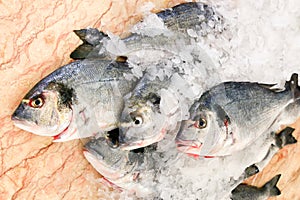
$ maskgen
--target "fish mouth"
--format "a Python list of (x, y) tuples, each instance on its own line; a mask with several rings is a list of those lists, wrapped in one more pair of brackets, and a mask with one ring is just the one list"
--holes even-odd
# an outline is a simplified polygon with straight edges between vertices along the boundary
[(140, 140), (134, 141), (130, 140), (122, 143), (123, 144), (119, 147), (123, 150), (127, 150), (128, 151), (142, 148), (153, 144), (162, 140), (166, 134), (166, 129), (162, 129), (160, 132), (160, 134), (156, 135), (155, 136)]
[(187, 140), (181, 140), (177, 139), (176, 142), (176, 146), (178, 150), (189, 155), (194, 156), (199, 156), (201, 151), (202, 143), (197, 141)]
[(64, 129), (61, 133), (54, 135), (51, 134), (51, 130), (43, 130), (43, 128), (42, 128), (34, 123), (35, 122), (32, 122), (20, 119), (18, 117), (14, 116), (11, 117), (13, 118), (11, 118), (15, 126), (21, 129), (34, 134), (37, 135), (42, 136), (46, 136), (56, 138), (60, 138), (60, 135), (64, 133), (68, 128), (70, 124)]
[[(116, 183), (120, 182), (125, 183), (128, 178), (128, 181), (134, 181), (137, 177), (139, 173), (138, 171), (134, 172), (137, 166), (138, 162), (135, 162), (130, 165), (133, 165), (129, 168), (126, 167), (126, 171), (121, 170), (123, 169), (118, 168), (114, 168), (110, 165), (109, 165), (104, 161), (102, 156), (92, 150), (85, 148), (84, 147), (83, 152), (83, 153), (85, 157), (88, 161), (96, 170), (97, 171), (108, 180), (115, 184), (119, 186), (122, 186)], [(145, 150), (143, 149), (145, 148), (139, 148), (141, 149), (136, 149), (130, 152), (134, 153), (143, 154)]]
[(121, 144), (120, 148), (124, 151), (130, 151), (143, 148), (147, 146), (151, 145), (162, 140), (163, 139), (165, 135), (165, 131), (162, 131), (161, 134), (158, 135), (147, 139), (135, 141), (133, 142), (128, 141), (128, 142)]
[(117, 180), (125, 176), (126, 174), (121, 173), (120, 170), (111, 168), (111, 167), (106, 164), (102, 159), (98, 157), (92, 152), (86, 149), (83, 149), (83, 153), (85, 157), (88, 161), (99, 173), (110, 181)]
[(62, 131), (58, 133), (54, 130), (51, 130), (51, 128), (44, 128), (40, 126), (33, 122), (22, 119), (21, 119), (17, 116), (16, 112), (14, 112), (11, 118), (15, 126), (21, 129), (34, 134), (36, 135), (43, 136), (51, 137), (53, 138), (53, 142), (62, 142), (74, 139), (77, 139), (76, 135), (77, 129), (75, 128), (72, 129), (74, 130), (70, 130), (70, 126), (73, 120), (73, 111), (68, 122), (65, 124), (66, 126)]

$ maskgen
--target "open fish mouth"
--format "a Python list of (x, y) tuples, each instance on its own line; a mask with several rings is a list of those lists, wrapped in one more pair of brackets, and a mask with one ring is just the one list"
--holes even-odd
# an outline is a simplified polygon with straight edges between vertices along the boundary
[(202, 143), (197, 141), (185, 140), (181, 140), (177, 139), (176, 142), (176, 146), (178, 150), (184, 153), (191, 155), (195, 155), (199, 156), (200, 154), (201, 149), (202, 145)]

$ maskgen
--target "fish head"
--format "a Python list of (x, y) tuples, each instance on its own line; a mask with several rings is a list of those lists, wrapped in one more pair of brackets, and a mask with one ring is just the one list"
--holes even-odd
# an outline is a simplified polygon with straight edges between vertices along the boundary
[(89, 142), (84, 145), (84, 150), (83, 152), (85, 157), (88, 161), (105, 179), (114, 184), (122, 188), (127, 189), (131, 188), (140, 181), (143, 174), (144, 170), (147, 170), (144, 164), (145, 154), (143, 150), (137, 151), (123, 151), (119, 148), (112, 148), (109, 144), (109, 138), (100, 137), (100, 138), (90, 140)]
[(135, 160), (130, 160), (128, 152), (119, 150), (121, 148), (112, 148), (107, 141), (109, 139), (102, 137), (90, 140), (84, 147), (84, 155), (86, 158), (98, 172), (104, 176), (109, 180), (114, 181), (112, 180), (117, 180), (121, 178), (132, 171), (136, 164)]
[(72, 97), (72, 89), (69, 89), (61, 84), (50, 82), (52, 83), (48, 83), (42, 81), (26, 94), (17, 108), (12, 115), (12, 120), (16, 126), (22, 129), (33, 133), (37, 135), (46, 136), (53, 136), (57, 135), (61, 133), (67, 129), (71, 121), (72, 117), (72, 111), (70, 102)]
[(163, 115), (159, 112), (157, 106), (149, 102), (144, 103), (140, 103), (135, 105), (131, 107), (126, 107), (123, 111), (119, 126), (120, 132), (120, 140), (122, 143), (122, 150), (131, 150), (147, 146), (156, 142), (160, 141), (164, 136), (166, 132), (164, 126), (165, 128), (165, 119)]
[(204, 106), (196, 103), (190, 108), (190, 116), (188, 120), (183, 120), (180, 129), (176, 137), (176, 144), (178, 150), (192, 156), (211, 156), (221, 146), (224, 145), (223, 142), (226, 141), (228, 126), (229, 121), (227, 121), (220, 116), (215, 110)]

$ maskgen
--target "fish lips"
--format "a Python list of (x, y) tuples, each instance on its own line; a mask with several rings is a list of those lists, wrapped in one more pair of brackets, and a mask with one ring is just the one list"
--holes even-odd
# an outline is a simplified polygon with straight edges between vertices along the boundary
[(123, 177), (124, 175), (117, 170), (112, 168), (111, 167), (106, 165), (101, 159), (89, 150), (85, 149), (84, 148), (83, 153), (85, 157), (88, 161), (96, 170), (97, 171), (106, 178), (110, 180), (116, 180)]
[(58, 135), (56, 134), (58, 133), (53, 130), (49, 130), (49, 129), (38, 126), (36, 123), (28, 121), (27, 120), (18, 118), (16, 115), (13, 115), (12, 118), (11, 118), (14, 123), (15, 126), (19, 128), (28, 132), (30, 132), (36, 135), (43, 136), (53, 136)]
[(182, 140), (177, 138), (176, 141), (176, 146), (178, 150), (182, 152), (190, 155), (194, 155), (199, 156), (201, 151), (202, 143), (197, 141), (189, 140)]
[(57, 126), (51, 128), (47, 127), (42, 127), (33, 122), (26, 120), (26, 117), (19, 117), (23, 115), (19, 114), (22, 113), (24, 109), (24, 105), (22, 103), (15, 111), (12, 115), (11, 119), (14, 123), (15, 126), (21, 129), (32, 133), (36, 135), (43, 136), (47, 136), (52, 137), (55, 139), (52, 141), (56, 142), (60, 142), (59, 139), (64, 137), (64, 140), (62, 141), (72, 140), (67, 138), (63, 136), (66, 134), (69, 127), (72, 121), (73, 116), (73, 112), (71, 115), (71, 117), (69, 121), (64, 127), (60, 128)]
[(146, 138), (140, 139), (135, 138), (131, 139), (121, 138), (122, 143), (120, 147), (122, 150), (126, 150), (128, 151), (140, 148), (145, 147), (157, 142), (161, 141), (164, 137), (167, 131), (165, 130), (167, 129), (162, 128), (160, 131), (160, 133)]
[[(132, 164), (131, 169), (132, 170), (128, 169), (124, 171), (121, 169), (117, 167), (117, 168), (112, 167), (112, 165), (106, 163), (103, 156), (97, 150), (90, 146), (85, 146), (83, 150), (83, 153), (85, 157), (88, 161), (96, 170), (97, 171), (106, 178), (111, 181), (115, 181), (124, 177), (131, 171), (135, 168), (137, 163)], [(121, 149), (110, 149), (112, 150), (121, 151)], [(97, 145), (101, 145), (101, 144), (97, 144)], [(107, 145), (105, 144), (103, 144), (103, 145)]]

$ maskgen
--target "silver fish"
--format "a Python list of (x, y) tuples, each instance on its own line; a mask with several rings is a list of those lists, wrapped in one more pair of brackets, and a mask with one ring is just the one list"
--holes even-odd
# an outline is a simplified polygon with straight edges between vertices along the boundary
[(247, 82), (228, 82), (222, 83), (212, 88), (203, 94), (190, 108), (190, 116), (189, 120), (183, 121), (182, 125), (176, 139), (177, 147), (180, 151), (197, 156), (222, 156), (229, 155), (246, 147), (262, 134), (266, 132), (272, 126), (278, 126), (277, 120), (282, 114), (285, 108), (299, 98), (298, 74), (293, 74), (290, 81), (286, 81), (285, 89), (281, 90), (277, 89), (271, 89), (272, 85)]
[(216, 31), (221, 31), (217, 26), (223, 23), (222, 16), (217, 13), (212, 7), (206, 4), (198, 2), (191, 2), (187, 3), (184, 3), (173, 7), (164, 11), (157, 13), (157, 16), (161, 18), (167, 28), (173, 31), (180, 31), (187, 32), (189, 28), (194, 30), (200, 32), (202, 36), (206, 35), (206, 34), (201, 26), (205, 26), (209, 22), (212, 28)]
[[(203, 26), (212, 28), (216, 32), (222, 32), (223, 21), (222, 16), (217, 13), (212, 7), (202, 3), (196, 2), (192, 2), (188, 3), (184, 3), (162, 11), (156, 14), (157, 18), (157, 23), (163, 26), (163, 31), (150, 36), (143, 33), (137, 34), (138, 33), (133, 33), (129, 36), (123, 39), (117, 39), (117, 41), (112, 42), (109, 36), (104, 33), (92, 28), (87, 29), (77, 30), (75, 32), (81, 39), (84, 42), (71, 54), (71, 58), (76, 59), (81, 59), (95, 57), (99, 58), (100, 56), (104, 58), (115, 59), (120, 56), (129, 57), (142, 52), (147, 56), (142, 58), (148, 62), (152, 59), (154, 61), (158, 60), (158, 56), (148, 56), (154, 54), (153, 52), (157, 51), (157, 55), (162, 55), (162, 59), (168, 56), (178, 53), (177, 47), (178, 48), (182, 46), (181, 42), (189, 43), (190, 38), (188, 35), (188, 31), (192, 29), (199, 35), (203, 36), (208, 34), (204, 32)], [(115, 50), (115, 45), (118, 45), (119, 49)]]
[(131, 73), (127, 63), (108, 60), (90, 59), (86, 59), (82, 61), (75, 61), (56, 70), (36, 84), (26, 95), (18, 107), (12, 115), (12, 119), (17, 127), (41, 136), (53, 136), (55, 142), (87, 137), (94, 135), (101, 130), (109, 130), (115, 128), (123, 107), (123, 96), (129, 92), (135, 86), (136, 78), (129, 81), (124, 78), (124, 73)]
[[(139, 82), (134, 90), (126, 101), (125, 106), (120, 121), (120, 139), (122, 142), (122, 149), (127, 150), (144, 147), (153, 143), (158, 142), (163, 139), (169, 128), (168, 125), (168, 116), (162, 114), (160, 108), (160, 101), (161, 97), (159, 93), (163, 89), (167, 90), (171, 83), (171, 77), (166, 76), (154, 79), (150, 76), (148, 77), (147, 72)], [(179, 5), (156, 14), (161, 18), (168, 29), (177, 33), (174, 35), (169, 35), (167, 40), (165, 40), (163, 35), (159, 35), (152, 38), (150, 40), (154, 39), (156, 42), (148, 42), (149, 38), (150, 37), (144, 37), (141, 41), (144, 48), (149, 48), (149, 46), (145, 45), (145, 42), (153, 44), (155, 43), (164, 41), (164, 45), (160, 44), (155, 44), (159, 50), (168, 51), (164, 55), (163, 60), (169, 59), (167, 58), (168, 53), (177, 54), (176, 41), (180, 40), (189, 41), (190, 39), (187, 33), (189, 29), (193, 29), (196, 31), (202, 31), (202, 24), (212, 20), (215, 21), (222, 21), (220, 17), (216, 17), (216, 14), (212, 8), (201, 3), (192, 2)], [(161, 59), (154, 57), (158, 62), (157, 66), (164, 67)], [(131, 43), (124, 39), (128, 49), (131, 49)], [(178, 71), (179, 66), (174, 66), (173, 74)], [(180, 32), (186, 33), (184, 35), (178, 34)], [(130, 37), (137, 37), (135, 34)], [(187, 45), (190, 43), (186, 42), (184, 43)], [(172, 38), (175, 36), (174, 41)]]
[(135, 88), (130, 94), (129, 98), (126, 100), (124, 108), (121, 116), (119, 128), (120, 130), (120, 139), (122, 143), (122, 148), (125, 150), (130, 150), (147, 146), (158, 141), (162, 140), (167, 131), (167, 117), (163, 115), (160, 111), (160, 103), (161, 97), (159, 93), (162, 88), (167, 89), (170, 83), (170, 78), (166, 77), (162, 80), (158, 78), (151, 80), (146, 74), (139, 82)]
[(241, 184), (236, 187), (231, 193), (232, 193), (231, 198), (233, 200), (265, 200), (272, 196), (276, 196), (281, 194), (280, 190), (277, 188), (276, 184), (277, 184), (279, 180), (281, 175), (279, 174), (274, 177), (261, 187), (257, 187), (245, 184)]
[[(85, 59), (64, 66), (55, 71), (38, 83), (24, 98), (17, 109), (13, 114), (12, 119), (18, 127), (36, 134), (46, 136), (54, 136), (54, 141), (65, 141), (78, 138), (88, 137), (93, 135), (99, 131), (108, 130), (114, 128), (119, 116), (120, 110), (123, 104), (123, 96), (130, 91), (135, 84), (136, 80), (133, 75), (131, 81), (126, 81), (123, 74), (130, 74), (130, 70), (127, 65), (127, 57), (137, 52), (144, 51), (153, 52), (157, 51), (163, 58), (167, 55), (172, 55), (176, 52), (173, 40), (187, 37), (183, 34), (179, 33), (173, 35), (171, 40), (168, 36), (159, 35), (152, 37), (137, 34), (133, 34), (127, 38), (119, 41), (118, 45), (124, 49), (116, 52), (110, 48), (116, 44), (110, 41), (109, 37), (96, 29), (82, 29), (75, 32), (83, 42), (70, 56), (75, 59)], [(176, 30), (186, 27), (186, 21), (184, 16), (191, 13), (183, 10), (192, 9), (194, 14), (194, 18), (190, 18), (189, 23), (199, 24), (203, 23), (207, 23), (207, 19), (213, 19), (215, 14), (209, 7), (196, 3), (188, 3), (190, 4), (181, 5), (174, 7), (173, 11), (163, 11), (159, 14), (163, 23), (166, 22), (167, 27)], [(145, 59), (147, 63), (158, 62), (155, 55), (151, 61), (149, 56)], [(197, 18), (198, 15), (205, 16), (203, 19)], [(173, 24), (171, 17), (175, 20)]]
[[(111, 148), (108, 144), (109, 138), (101, 138), (90, 140), (84, 147), (84, 156), (99, 173), (105, 177), (105, 179), (118, 186), (129, 191), (150, 194), (152, 189), (149, 183), (153, 183), (154, 174), (154, 170), (155, 163), (151, 155), (155, 151), (155, 147), (149, 147), (140, 149), (133, 151), (123, 151), (119, 148)], [(147, 186), (143, 186), (143, 182), (147, 183)]]

